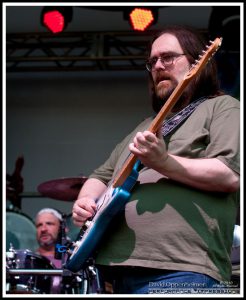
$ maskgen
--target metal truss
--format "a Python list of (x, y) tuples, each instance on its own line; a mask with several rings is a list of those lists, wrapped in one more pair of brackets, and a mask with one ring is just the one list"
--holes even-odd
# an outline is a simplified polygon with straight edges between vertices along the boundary
[(150, 40), (154, 33), (153, 31), (146, 32), (83, 32), (63, 33), (56, 35), (49, 33), (14, 33), (6, 34), (6, 72), (21, 72), (74, 71), (112, 70), (141, 70), (145, 68), (145, 62), (147, 55), (147, 47)]

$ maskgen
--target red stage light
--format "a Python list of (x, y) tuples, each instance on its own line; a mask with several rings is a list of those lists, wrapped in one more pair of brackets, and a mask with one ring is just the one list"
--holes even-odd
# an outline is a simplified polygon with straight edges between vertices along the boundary
[(151, 25), (154, 21), (154, 16), (151, 10), (149, 9), (135, 8), (130, 14), (130, 21), (134, 30), (144, 31), (145, 29)]
[(43, 26), (44, 26), (53, 33), (59, 33), (63, 31), (66, 27), (68, 23), (72, 20), (72, 7), (64, 6), (59, 6), (55, 7), (44, 7), (41, 14), (41, 22)]
[(63, 31), (65, 23), (64, 17), (59, 11), (55, 10), (54, 11), (46, 12), (43, 17), (43, 21), (45, 26), (54, 33), (58, 33)]

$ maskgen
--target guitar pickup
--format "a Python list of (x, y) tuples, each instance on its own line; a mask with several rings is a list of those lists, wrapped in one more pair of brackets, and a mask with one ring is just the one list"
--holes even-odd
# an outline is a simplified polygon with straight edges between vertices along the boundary
[(93, 221), (87, 220), (84, 224), (84, 226), (83, 224), (80, 230), (79, 235), (81, 237), (82, 237), (87, 229), (89, 228), (87, 227), (91, 227), (90, 226), (92, 222)]
[(92, 221), (88, 220), (87, 220), (84, 225), (86, 228), (87, 230), (88, 226), (89, 228), (92, 223)]

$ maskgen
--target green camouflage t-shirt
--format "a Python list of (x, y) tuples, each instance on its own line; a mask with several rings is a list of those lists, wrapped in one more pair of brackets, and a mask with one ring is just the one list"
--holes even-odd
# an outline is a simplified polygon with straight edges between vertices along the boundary
[[(122, 266), (138, 266), (168, 270), (191, 271), (206, 274), (220, 281), (230, 279), (231, 271), (230, 255), (235, 221), (239, 198), (237, 193), (223, 193), (202, 191), (171, 180), (151, 169), (143, 168), (139, 173), (138, 181), (133, 190), (129, 201), (121, 212), (114, 219), (107, 230), (105, 235), (97, 252), (96, 263), (101, 265)], [(188, 119), (169, 136), (165, 138), (169, 153), (188, 158), (217, 158), (237, 173), (240, 172), (239, 149), (239, 128), (240, 124), (239, 101), (227, 95), (206, 100), (200, 104)], [(96, 178), (107, 184), (122, 166), (129, 153), (128, 146), (137, 132), (147, 130), (154, 118), (149, 118), (144, 121), (115, 148), (106, 162), (91, 174), (90, 178)]]

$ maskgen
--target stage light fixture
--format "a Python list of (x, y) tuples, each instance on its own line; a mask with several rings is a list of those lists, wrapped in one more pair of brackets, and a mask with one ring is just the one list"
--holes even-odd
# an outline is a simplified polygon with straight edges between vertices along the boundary
[(73, 11), (72, 12), (72, 7), (64, 6), (61, 6), (57, 7), (44, 7), (41, 14), (41, 24), (54, 34), (59, 33), (64, 31), (67, 25), (72, 19), (72, 15)]
[(157, 11), (156, 9), (148, 8), (134, 8), (128, 11), (128, 19), (133, 29), (139, 31), (144, 31), (151, 25), (155, 24), (157, 20)]

